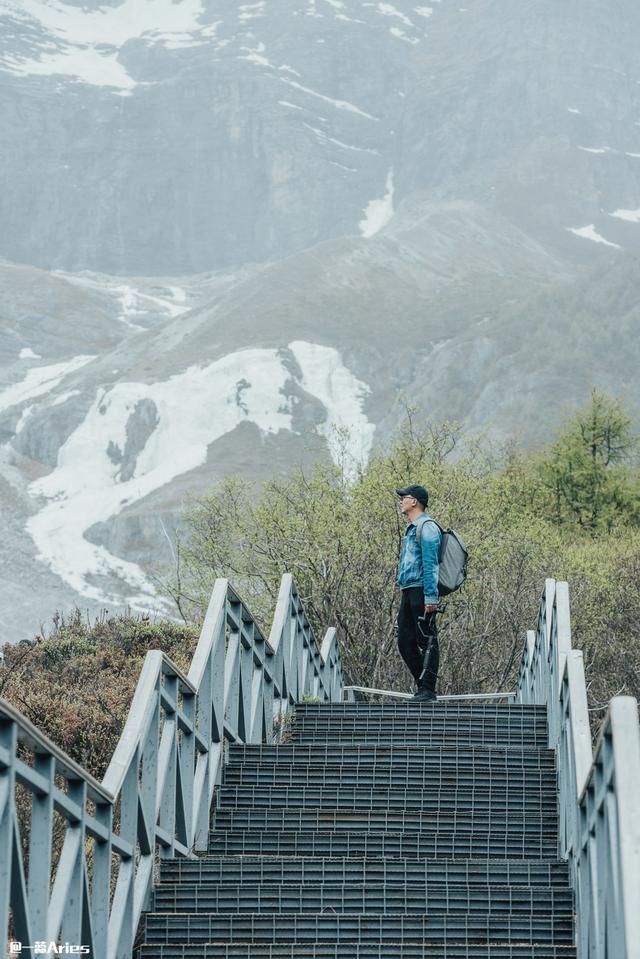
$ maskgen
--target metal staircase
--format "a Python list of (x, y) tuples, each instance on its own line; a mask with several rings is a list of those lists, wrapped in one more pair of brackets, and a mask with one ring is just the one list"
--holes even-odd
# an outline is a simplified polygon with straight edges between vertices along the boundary
[(391, 705), (345, 704), (298, 704), (290, 743), (270, 746), (231, 745), (205, 858), (164, 862), (151, 913), (146, 918), (141, 959), (180, 959), (188, 957), (345, 957), (371, 956), (559, 959), (574, 956), (573, 898), (566, 863), (558, 860), (558, 810), (554, 752), (547, 748), (546, 710), (539, 706), (457, 703), (420, 705), (409, 702)]
[(315, 639), (291, 576), (284, 575), (268, 638), (227, 580), (217, 580), (188, 675), (157, 650), (147, 653), (123, 732), (100, 783), (6, 701), (0, 698), (0, 945), (10, 954), (84, 954), (90, 959), (183, 959), (201, 957), (355, 959), (392, 956), (407, 959), (640, 959), (640, 729), (635, 699), (614, 697), (592, 752), (582, 652), (571, 648), (568, 584), (546, 580), (536, 630), (527, 634), (514, 694), (447, 698), (431, 705), (408, 702), (404, 693), (385, 693), (400, 702), (381, 705), (352, 701), (357, 687), (344, 687), (336, 630)]

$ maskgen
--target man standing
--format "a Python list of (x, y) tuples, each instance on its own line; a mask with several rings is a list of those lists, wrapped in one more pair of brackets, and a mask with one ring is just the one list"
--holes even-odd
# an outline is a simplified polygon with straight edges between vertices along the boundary
[(407, 520), (407, 526), (403, 541), (398, 570), (397, 585), (402, 593), (398, 619), (398, 647), (402, 657), (416, 681), (417, 689), (414, 699), (418, 701), (431, 701), (436, 699), (435, 691), (439, 659), (436, 622), (438, 594), (439, 553), (441, 541), (441, 531), (435, 522), (430, 522), (426, 509), (428, 502), (428, 491), (421, 485), (411, 485), (396, 491), (400, 501), (400, 510)]

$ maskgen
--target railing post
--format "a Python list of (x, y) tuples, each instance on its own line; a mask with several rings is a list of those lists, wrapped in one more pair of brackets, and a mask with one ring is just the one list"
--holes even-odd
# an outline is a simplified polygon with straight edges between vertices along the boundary
[(192, 732), (183, 731), (182, 741), (179, 760), (185, 822), (185, 829), (186, 837), (193, 836), (194, 804), (194, 781), (196, 761), (196, 696), (189, 691), (183, 690), (183, 711), (187, 720), (192, 724)]
[(43, 793), (33, 791), (29, 845), (29, 863), (38, 863), (38, 868), (29, 869), (28, 884), (29, 909), (31, 922), (31, 933), (34, 940), (45, 940), (47, 935), (47, 918), (50, 890), (50, 881), (52, 858), (52, 843), (54, 816), (55, 758), (45, 754), (35, 754), (33, 763), (34, 769), (44, 777), (48, 784), (48, 791)]
[(108, 944), (108, 959), (127, 959), (132, 949), (135, 932), (134, 903), (133, 893), (135, 876), (135, 856), (137, 831), (138, 765), (137, 759), (131, 763), (125, 775), (120, 794), (120, 837), (130, 846), (132, 853), (128, 856), (121, 856), (118, 868), (118, 873), (110, 916)]
[[(167, 834), (173, 838), (176, 828), (176, 822), (178, 731), (177, 716), (175, 712), (166, 710), (164, 718), (159, 751), (159, 774), (161, 786), (159, 812), (159, 826)], [(176, 704), (177, 696), (177, 680), (174, 676), (165, 680), (165, 690), (172, 701)], [(169, 845), (162, 844), (160, 848), (160, 858), (173, 858), (175, 854), (173, 842)], [(162, 689), (162, 676), (160, 675), (158, 682), (160, 694)]]
[[(86, 884), (85, 859), (85, 823), (87, 792), (85, 780), (73, 780), (68, 783), (67, 795), (81, 810), (80, 819), (72, 826), (68, 826), (65, 843), (72, 838), (73, 855), (64, 864), (64, 868), (68, 870), (68, 881), (64, 900), (60, 930), (62, 941), (80, 944), (87, 944), (83, 937), (83, 929), (84, 897)], [(62, 856), (58, 868), (63, 868)]]
[(95, 839), (93, 854), (93, 874), (91, 907), (94, 933), (95, 956), (90, 959), (106, 959), (109, 923), (109, 909), (112, 866), (112, 847), (113, 807), (110, 803), (96, 803), (96, 810), (95, 815), (97, 823), (102, 826), (108, 834), (108, 838), (104, 840)]
[(244, 622), (242, 615), (242, 610), (240, 610), (239, 659), (239, 679), (240, 683), (239, 714), (240, 719), (237, 726), (238, 734), (244, 742), (250, 742), (252, 729), (252, 683), (254, 668), (254, 631), (253, 622)]
[(632, 697), (616, 697), (611, 704), (611, 719), (613, 730), (613, 761), (615, 765), (615, 798), (620, 849), (620, 888), (623, 910), (623, 931), (627, 957), (640, 956), (640, 818), (637, 799), (640, 794), (640, 727), (638, 723), (638, 704)]
[[(15, 811), (14, 806), (15, 784), (15, 767), (12, 761), (17, 749), (17, 724), (11, 720), (6, 720), (3, 716), (0, 721), (0, 850), (4, 850), (4, 856), (0, 855), (0, 920), (2, 924), (2, 936), (4, 937), (8, 928), (12, 877), (13, 870), (14, 826)], [(47, 876), (47, 892), (49, 880)]]
[(264, 700), (266, 681), (265, 656), (266, 651), (264, 638), (255, 631), (252, 637), (252, 670), (250, 674), (249, 732), (248, 741), (253, 744), (257, 744), (263, 742), (264, 724)]
[(238, 725), (240, 709), (240, 632), (232, 625), (230, 630), (225, 659), (224, 714), (235, 732), (242, 739)]

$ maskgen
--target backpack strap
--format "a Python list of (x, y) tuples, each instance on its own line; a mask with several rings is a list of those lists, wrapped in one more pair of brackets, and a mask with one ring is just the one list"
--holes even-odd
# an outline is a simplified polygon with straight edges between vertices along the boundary
[(416, 539), (419, 546), (421, 546), (422, 536), (422, 529), (424, 525), (428, 522), (432, 522), (440, 530), (441, 536), (444, 532), (444, 529), (436, 520), (431, 517), (427, 517), (426, 519), (421, 520), (415, 524), (416, 526)]

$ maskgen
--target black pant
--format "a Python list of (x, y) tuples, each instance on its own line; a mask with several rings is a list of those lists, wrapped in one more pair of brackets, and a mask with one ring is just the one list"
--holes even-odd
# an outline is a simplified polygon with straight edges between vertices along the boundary
[(403, 590), (398, 617), (398, 645), (399, 651), (420, 689), (435, 691), (439, 660), (436, 620), (436, 613), (429, 613), (421, 619), (424, 614), (424, 590), (420, 587), (411, 587)]

